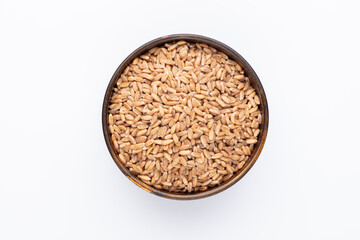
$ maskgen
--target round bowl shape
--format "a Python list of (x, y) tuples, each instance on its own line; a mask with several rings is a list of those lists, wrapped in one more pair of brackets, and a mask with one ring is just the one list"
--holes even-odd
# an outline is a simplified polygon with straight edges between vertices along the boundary
[[(254, 164), (259, 156), (265, 142), (267, 134), (269, 117), (268, 112), (268, 105), (265, 93), (261, 83), (255, 72), (246, 60), (234, 50), (228, 46), (216, 40), (204, 36), (189, 34), (175, 34), (173, 35), (169, 35), (155, 39), (143, 45), (130, 54), (119, 66), (112, 77), (106, 91), (103, 103), (102, 114), (102, 119), (103, 131), (106, 143), (113, 159), (122, 172), (134, 183), (146, 191), (155, 194), (159, 196), (173, 199), (186, 200), (202, 198), (210, 196), (220, 192), (230, 187), (240, 180), (250, 169)], [(250, 157), (241, 170), (235, 173), (233, 177), (223, 182), (219, 185), (208, 189), (204, 191), (179, 193), (160, 190), (141, 181), (138, 177), (131, 173), (127, 167), (123, 165), (119, 158), (111, 141), (111, 137), (108, 125), (108, 110), (109, 102), (113, 92), (113, 89), (123, 70), (137, 57), (145, 53), (154, 47), (177, 41), (184, 40), (190, 42), (204, 43), (228, 55), (231, 59), (235, 61), (242, 67), (252, 86), (255, 90), (260, 99), (260, 107), (263, 117), (263, 122), (260, 126), (260, 135)]]

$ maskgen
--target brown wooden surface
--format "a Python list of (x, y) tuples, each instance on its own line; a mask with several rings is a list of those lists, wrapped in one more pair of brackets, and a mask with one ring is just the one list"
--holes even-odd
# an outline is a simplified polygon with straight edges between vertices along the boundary
[[(106, 91), (103, 103), (102, 114), (102, 122), (104, 135), (107, 146), (112, 157), (119, 168), (130, 180), (143, 189), (159, 196), (174, 199), (185, 200), (196, 199), (210, 196), (220, 192), (230, 187), (241, 179), (250, 169), (253, 166), (260, 154), (265, 142), (268, 130), (269, 115), (268, 110), (268, 105), (265, 93), (261, 83), (255, 72), (246, 60), (234, 50), (226, 45), (216, 40), (204, 36), (189, 34), (175, 34), (161, 37), (153, 40), (143, 45), (130, 54), (119, 66), (112, 77)], [(108, 126), (108, 104), (115, 85), (121, 74), (128, 64), (132, 62), (135, 58), (151, 49), (151, 48), (162, 45), (169, 42), (177, 41), (184, 40), (192, 42), (204, 43), (221, 51), (228, 55), (232, 59), (238, 63), (245, 70), (245, 75), (249, 77), (251, 84), (255, 89), (261, 101), (260, 108), (263, 114), (263, 122), (260, 126), (261, 131), (258, 142), (255, 146), (250, 157), (241, 170), (235, 173), (233, 177), (228, 180), (223, 182), (218, 186), (213, 187), (203, 191), (187, 193), (176, 193), (158, 189), (143, 182), (129, 171), (127, 167), (122, 164), (111, 142), (110, 133)]]

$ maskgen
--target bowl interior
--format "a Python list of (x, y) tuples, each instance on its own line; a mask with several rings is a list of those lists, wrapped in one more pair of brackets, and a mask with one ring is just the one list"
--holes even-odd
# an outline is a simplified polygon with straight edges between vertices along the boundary
[[(243, 57), (231, 48), (224, 44), (216, 40), (202, 36), (190, 34), (176, 34), (157, 38), (143, 45), (130, 54), (121, 64), (117, 69), (112, 77), (105, 94), (102, 112), (102, 121), (105, 140), (108, 148), (115, 162), (120, 169), (130, 180), (143, 189), (160, 196), (175, 199), (183, 199), (183, 200), (207, 197), (227, 189), (241, 179), (250, 169), (254, 164), (259, 156), (265, 142), (268, 128), (268, 106), (266, 96), (260, 80), (252, 68)], [(263, 122), (260, 126), (260, 133), (257, 144), (255, 145), (250, 157), (241, 170), (235, 173), (233, 177), (215, 187), (210, 188), (204, 191), (186, 193), (179, 193), (160, 190), (145, 183), (130, 172), (127, 167), (122, 164), (110, 139), (111, 139), (110, 132), (108, 128), (108, 105), (113, 92), (114, 87), (121, 74), (128, 64), (132, 62), (135, 58), (148, 51), (154, 47), (180, 40), (185, 40), (189, 42), (204, 43), (221, 51), (228, 55), (233, 60), (237, 62), (244, 70), (246, 75), (249, 79), (253, 88), (255, 89), (260, 99), (260, 110), (263, 114)]]

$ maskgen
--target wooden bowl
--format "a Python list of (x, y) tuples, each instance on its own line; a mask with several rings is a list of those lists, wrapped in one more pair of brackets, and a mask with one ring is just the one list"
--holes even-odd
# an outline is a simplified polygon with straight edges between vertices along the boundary
[[(146, 191), (157, 195), (163, 197), (182, 200), (188, 200), (202, 198), (210, 196), (220, 192), (230, 187), (240, 180), (250, 169), (254, 164), (259, 156), (265, 142), (267, 134), (269, 117), (268, 112), (268, 105), (265, 93), (261, 83), (258, 77), (253, 69), (245, 59), (237, 52), (228, 46), (216, 40), (204, 36), (189, 34), (175, 34), (161, 37), (153, 40), (143, 45), (130, 54), (120, 65), (115, 72), (112, 77), (106, 91), (103, 103), (102, 114), (102, 119), (103, 131), (106, 143), (112, 157), (119, 168), (131, 181)], [(245, 164), (242, 169), (235, 173), (233, 177), (223, 182), (219, 185), (208, 189), (204, 191), (179, 193), (156, 189), (156, 188), (145, 183), (136, 176), (131, 173), (127, 167), (123, 165), (119, 158), (111, 141), (111, 137), (108, 125), (108, 108), (110, 99), (115, 85), (121, 74), (128, 64), (129, 64), (137, 57), (145, 53), (154, 47), (180, 40), (184, 40), (190, 42), (204, 43), (221, 51), (228, 55), (233, 60), (237, 62), (244, 70), (246, 75), (250, 80), (251, 84), (256, 91), (261, 103), (259, 108), (262, 112), (263, 122), (260, 126), (261, 131), (255, 146), (250, 157)]]

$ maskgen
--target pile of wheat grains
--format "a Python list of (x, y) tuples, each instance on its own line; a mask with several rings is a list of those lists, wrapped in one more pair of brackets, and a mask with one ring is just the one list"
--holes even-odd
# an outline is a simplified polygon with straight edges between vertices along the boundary
[(119, 155), (121, 162), (135, 175), (144, 182), (157, 188), (173, 192), (186, 192), (203, 191), (208, 188), (216, 186), (232, 177), (235, 173), (241, 169), (249, 158), (260, 133), (259, 125), (262, 121), (261, 111), (259, 110), (260, 100), (240, 65), (233, 61), (225, 54), (205, 44), (191, 43), (184, 41), (180, 41), (154, 48), (137, 58), (125, 68), (114, 89), (110, 102), (108, 120), (112, 143)]

